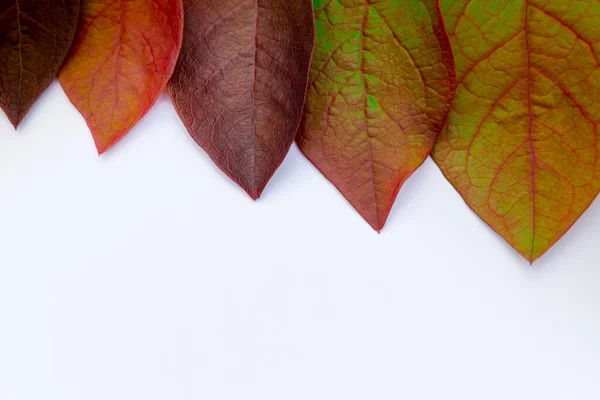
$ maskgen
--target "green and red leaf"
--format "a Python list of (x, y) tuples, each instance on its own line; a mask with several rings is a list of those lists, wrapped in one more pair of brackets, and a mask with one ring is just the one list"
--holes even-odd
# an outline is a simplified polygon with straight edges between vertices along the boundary
[(79, 0), (0, 0), (0, 106), (16, 129), (35, 101), (53, 80), (70, 48), (74, 38), (79, 14)]
[(172, 75), (181, 46), (183, 29), (183, 6), (181, 0), (82, 0), (82, 21), (72, 50), (59, 75), (60, 82), (70, 100), (82, 114), (91, 130), (99, 153), (103, 153), (123, 137), (151, 108)]
[(302, 114), (307, 84), (307, 78), (314, 42), (314, 27), (311, 0), (185, 0), (185, 33), (181, 55), (169, 88), (176, 109), (191, 136), (208, 154), (218, 167), (255, 199), (259, 197), (269, 180), (285, 157), (294, 139)]
[(576, 221), (589, 206), (600, 190), (600, 163), (598, 159), (600, 108), (600, 28), (600, 3), (596, 0), (508, 0), (491, 2), (487, 0), (445, 0), (443, 8), (455, 56), (458, 82), (457, 93), (447, 124), (435, 147), (434, 157), (444, 174), (475, 212), (527, 259), (533, 262), (547, 251)]
[(427, 158), (438, 134), (444, 125), (454, 91), (454, 66), (451, 52), (437, 0), (357, 0), (339, 1), (315, 0), (315, 11), (317, 36), (305, 114), (297, 140), (304, 154), (341, 192), (374, 229), (378, 231), (383, 228), (399, 190), (406, 180)]

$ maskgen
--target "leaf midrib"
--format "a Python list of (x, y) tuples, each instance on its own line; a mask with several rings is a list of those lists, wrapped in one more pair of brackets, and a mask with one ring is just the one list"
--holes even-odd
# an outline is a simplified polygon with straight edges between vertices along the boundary
[(251, 196), (253, 197), (257, 195), (258, 189), (256, 185), (256, 114), (255, 100), (256, 80), (257, 59), (258, 47), (258, 22), (259, 4), (259, 0), (254, 0), (255, 11), (254, 20), (254, 42), (252, 87), (251, 92), (252, 124), (252, 155), (253, 159), (252, 166), (252, 180), (251, 189), (252, 191)]
[(525, 19), (524, 23), (525, 37), (525, 43), (527, 59), (527, 72), (528, 124), (528, 134), (529, 148), (531, 156), (531, 172), (530, 191), (532, 199), (532, 234), (530, 260), (533, 260), (535, 250), (536, 228), (536, 207), (535, 184), (535, 178), (536, 168), (535, 170), (536, 156), (535, 149), (533, 143), (533, 121), (534, 119), (532, 109), (531, 75), (531, 67), (528, 23), (529, 9), (529, 0), (525, 0)]
[(21, 12), (19, 2), (19, 0), (15, 0), (16, 12), (17, 16), (18, 38), (19, 67), (19, 82), (17, 104), (17, 111), (16, 120), (17, 124), (20, 119), (22, 93), (23, 69), (22, 41)]
[(369, 172), (371, 177), (370, 182), (372, 186), (372, 192), (374, 204), (376, 221), (376, 230), (380, 232), (381, 226), (379, 212), (379, 206), (377, 200), (377, 195), (374, 178), (374, 173), (373, 162), (374, 164), (373, 154), (369, 132), (367, 113), (367, 104), (368, 88), (365, 80), (364, 67), (364, 48), (365, 30), (369, 6), (369, 0), (364, 0), (363, 7), (363, 14), (360, 27), (361, 39), (360, 48), (359, 69), (361, 76), (361, 81), (363, 85), (363, 111), (365, 126), (365, 132), (367, 136), (367, 146), (369, 158)]

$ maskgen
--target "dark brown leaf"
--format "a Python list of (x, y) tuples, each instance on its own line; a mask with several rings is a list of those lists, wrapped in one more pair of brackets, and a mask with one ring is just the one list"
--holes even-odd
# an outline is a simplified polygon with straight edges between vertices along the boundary
[(16, 128), (35, 101), (53, 80), (71, 45), (75, 33), (79, 11), (79, 0), (0, 0), (0, 105)]

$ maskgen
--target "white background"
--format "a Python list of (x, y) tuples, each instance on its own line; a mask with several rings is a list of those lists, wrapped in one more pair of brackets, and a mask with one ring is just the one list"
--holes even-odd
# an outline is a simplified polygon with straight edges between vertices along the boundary
[(36, 104), (17, 133), (2, 114), (0, 118), (0, 400), (304, 400), (471, 399), (475, 400), (600, 399), (600, 202), (596, 202), (557, 246), (531, 267), (469, 210), (430, 160), (406, 184), (381, 235), (376, 234), (294, 147), (257, 203), (219, 172), (185, 132), (166, 95), (126, 138), (99, 159), (87, 127), (55, 81)]

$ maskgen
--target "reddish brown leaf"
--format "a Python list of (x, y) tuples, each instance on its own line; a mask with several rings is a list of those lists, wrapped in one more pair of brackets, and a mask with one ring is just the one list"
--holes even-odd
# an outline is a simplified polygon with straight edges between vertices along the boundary
[(99, 153), (103, 153), (118, 141), (145, 115), (155, 102), (171, 76), (181, 47), (183, 28), (183, 6), (181, 0), (82, 0), (82, 21), (72, 51), (59, 75), (60, 82), (71, 101), (82, 114), (91, 130)]
[(183, 46), (179, 61), (169, 87), (176, 108), (191, 136), (209, 155), (219, 168), (240, 185), (253, 198), (258, 198), (269, 180), (283, 160), (291, 145), (301, 117), (307, 82), (307, 77), (314, 41), (314, 31), (311, 0), (184, 0), (186, 21)]
[(444, 124), (454, 92), (454, 66), (448, 38), (445, 32), (437, 0), (353, 0), (339, 1), (315, 0), (317, 38), (304, 119), (299, 132), (298, 142), (303, 152), (328, 179), (333, 183), (375, 230), (382, 230), (400, 187), (428, 156), (439, 132)]
[(0, 0), (0, 106), (16, 128), (35, 101), (55, 77), (73, 41), (79, 12), (79, 0)]

